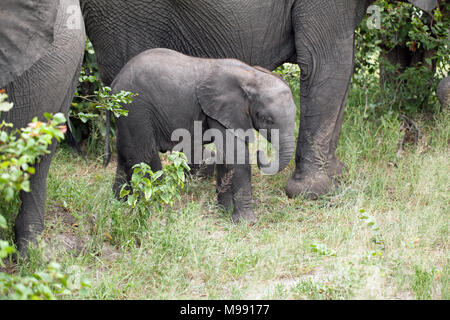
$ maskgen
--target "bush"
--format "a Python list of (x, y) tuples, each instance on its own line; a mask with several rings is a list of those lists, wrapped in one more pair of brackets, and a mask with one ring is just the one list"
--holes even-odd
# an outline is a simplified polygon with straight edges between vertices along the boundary
[[(3, 206), (14, 200), (19, 191), (30, 192), (29, 177), (36, 172), (33, 167), (42, 155), (49, 153), (48, 148), (55, 138), (59, 141), (64, 138), (66, 120), (63, 114), (45, 114), (48, 123), (41, 122), (35, 117), (26, 128), (14, 129), (12, 125), (4, 121), (0, 122), (0, 196)], [(0, 272), (0, 299), (55, 299), (60, 296), (70, 294), (79, 288), (73, 288), (68, 281), (68, 275), (62, 273), (60, 265), (56, 263), (50, 263), (45, 270), (34, 273), (30, 276), (18, 276)], [(6, 241), (0, 238), (0, 266), (4, 266), (3, 260), (15, 253), (15, 248)], [(13, 107), (12, 103), (6, 102), (7, 97), (5, 93), (0, 93), (0, 112), (7, 112)], [(0, 229), (7, 229), (7, 222), (0, 209)], [(83, 283), (83, 287), (88, 285)]]
[[(439, 7), (430, 14), (426, 13), (407, 3), (394, 3), (383, 0), (376, 2), (381, 11), (381, 29), (368, 28), (367, 20), (363, 22), (357, 30), (356, 37), (357, 49), (354, 81), (361, 87), (373, 89), (375, 85), (380, 87), (377, 110), (378, 116), (388, 111), (396, 111), (412, 116), (420, 112), (434, 112), (440, 108), (434, 93), (439, 82), (450, 70), (449, 59), (448, 37), (450, 4), (440, 1)], [(374, 79), (379, 79), (379, 84), (373, 83)]]

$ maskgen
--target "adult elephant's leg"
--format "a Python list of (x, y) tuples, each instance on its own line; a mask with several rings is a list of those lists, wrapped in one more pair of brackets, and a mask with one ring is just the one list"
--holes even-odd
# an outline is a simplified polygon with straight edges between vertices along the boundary
[(328, 159), (329, 159), (327, 168), (327, 172), (330, 177), (335, 177), (340, 178), (344, 170), (347, 170), (347, 168), (343, 162), (336, 157), (335, 151), (337, 147), (339, 140), (343, 122), (345, 107), (346, 102), (348, 96), (349, 86), (343, 101), (344, 101), (340, 109), (337, 122), (333, 133), (330, 150)]
[[(50, 153), (40, 158), (40, 162), (35, 165), (35, 174), (31, 176), (30, 183), (31, 192), (21, 192), (20, 197), (22, 204), (16, 219), (15, 230), (15, 238), (19, 251), (22, 256), (26, 256), (28, 244), (36, 242), (36, 237), (42, 233), (44, 226), (44, 218), (46, 194), (46, 185), (47, 177), (50, 165), (57, 143), (55, 140), (49, 148)], [(59, 112), (64, 113), (67, 119), (70, 105), (77, 86), (83, 60), (80, 56), (77, 67), (72, 68), (73, 75), (72, 80), (66, 88), (66, 92), (61, 104)], [(48, 92), (54, 95), (56, 101), (59, 91), (53, 92), (50, 88)], [(22, 86), (19, 91), (24, 91), (27, 86)], [(41, 106), (37, 109), (45, 110), (45, 106)], [(32, 79), (34, 74), (31, 72), (29, 76)]]
[(40, 161), (35, 167), (35, 174), (30, 177), (30, 184), (31, 192), (27, 192), (21, 191), (20, 198), (22, 203), (15, 224), (15, 240), (19, 251), (22, 256), (26, 256), (26, 253), (29, 243), (36, 243), (36, 237), (42, 233), (44, 228), (44, 219), (46, 195), (46, 185), (47, 177), (52, 157), (56, 147), (56, 142), (54, 142), (50, 148), (51, 153), (42, 157)]
[(324, 1), (320, 3), (304, 1), (296, 6), (294, 15), (298, 61), (302, 71), (301, 84), (301, 113), (299, 133), (296, 156), (296, 168), (286, 187), (287, 196), (292, 197), (302, 194), (315, 198), (333, 190), (333, 184), (331, 176), (337, 174), (342, 169), (342, 165), (334, 154), (339, 137), (347, 95), (353, 70), (353, 57), (355, 16), (342, 2), (334, 1)]
[[(71, 101), (77, 86), (85, 44), (85, 33), (82, 23), (79, 27), (69, 28), (68, 21), (74, 12), (68, 8), (76, 8), (78, 1), (74, 0), (61, 0), (56, 21), (54, 42), (50, 51), (22, 75), (6, 86), (6, 91), (14, 103), (14, 107), (5, 117), (13, 123), (16, 128), (24, 127), (35, 117), (42, 118), (44, 112), (54, 113), (61, 112), (67, 116)], [(41, 157), (40, 162), (35, 165), (35, 173), (30, 180), (31, 193), (21, 192), (20, 196), (22, 203), (16, 221), (15, 229), (17, 245), (21, 254), (25, 256), (28, 242), (35, 242), (37, 236), (42, 232), (44, 225), (44, 212), (46, 196), (46, 182), (52, 156), (56, 147), (56, 141), (50, 147), (51, 153)]]

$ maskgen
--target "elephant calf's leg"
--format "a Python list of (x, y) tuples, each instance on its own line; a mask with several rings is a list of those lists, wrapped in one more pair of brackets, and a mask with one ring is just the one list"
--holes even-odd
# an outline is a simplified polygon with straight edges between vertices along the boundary
[(238, 165), (232, 166), (232, 189), (234, 209), (232, 216), (232, 219), (235, 223), (242, 220), (251, 223), (255, 223), (257, 220), (252, 208), (252, 198), (251, 175), (251, 168), (250, 164), (244, 164), (242, 165)]
[(159, 152), (154, 148), (154, 143), (152, 139), (140, 144), (130, 142), (130, 140), (125, 140), (128, 142), (121, 141), (119, 132), (119, 137), (117, 146), (118, 152), (118, 162), (113, 189), (116, 199), (120, 200), (120, 192), (124, 184), (130, 184), (132, 176), (134, 171), (133, 167), (138, 164), (143, 163), (149, 165), (152, 171), (155, 172), (162, 170), (162, 164), (159, 156)]
[(217, 178), (216, 189), (218, 200), (219, 205), (223, 207), (227, 211), (231, 211), (233, 204), (232, 181), (234, 170), (228, 170), (226, 165), (221, 164), (216, 166), (217, 168)]
[[(192, 175), (195, 175), (202, 178), (212, 177), (214, 174), (215, 166), (214, 162), (213, 164), (204, 162), (209, 159), (202, 159), (201, 162), (203, 163), (195, 163), (195, 159), (194, 154), (195, 150), (193, 145), (191, 152), (192, 157), (191, 162), (190, 164), (189, 162), (190, 169), (189, 173)], [(205, 148), (203, 145), (202, 150), (202, 155), (206, 154), (205, 153)], [(212, 153), (212, 156), (214, 156), (214, 153)]]

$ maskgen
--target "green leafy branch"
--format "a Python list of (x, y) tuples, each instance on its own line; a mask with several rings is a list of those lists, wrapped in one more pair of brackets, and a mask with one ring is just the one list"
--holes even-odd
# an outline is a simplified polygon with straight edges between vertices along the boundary
[[(40, 156), (49, 153), (48, 148), (52, 143), (54, 138), (59, 141), (63, 140), (67, 127), (63, 124), (67, 121), (62, 113), (58, 113), (53, 116), (46, 112), (44, 115), (48, 122), (42, 122), (35, 118), (24, 128), (14, 130), (12, 124), (2, 121), (0, 124), (0, 193), (6, 201), (12, 200), (17, 192), (22, 190), (28, 192), (30, 191), (29, 176), (35, 173), (33, 166), (39, 161)], [(0, 113), (8, 111), (12, 108), (12, 104), (6, 101), (7, 95), (0, 92)]]
[(85, 290), (91, 286), (87, 280), (80, 282), (80, 287), (75, 287), (69, 280), (70, 276), (61, 271), (61, 267), (57, 262), (53, 262), (48, 265), (44, 271), (39, 271), (29, 276), (22, 277), (0, 272), (0, 293), (1, 299), (14, 300), (55, 300), (59, 297), (62, 297), (70, 295), (79, 290)]
[[(92, 104), (97, 111), (111, 111), (113, 115), (117, 118), (128, 115), (128, 110), (122, 108), (124, 104), (129, 104), (133, 101), (133, 97), (137, 95), (127, 91), (121, 91), (115, 94), (111, 94), (112, 88), (105, 86), (98, 90), (94, 91), (94, 95), (90, 95), (84, 96), (77, 95), (77, 97)], [(101, 115), (99, 113), (87, 112), (79, 111), (77, 114), (78, 118), (84, 123), (92, 119), (97, 118)], [(91, 82), (96, 80), (95, 76), (81, 76), (80, 81), (87, 81)]]
[[(26, 128), (14, 129), (12, 124), (1, 121), (0, 126), (0, 197), (8, 202), (13, 200), (18, 191), (30, 191), (29, 177), (36, 172), (33, 167), (39, 160), (42, 155), (49, 153), (48, 147), (52, 144), (54, 139), (59, 141), (64, 139), (64, 134), (67, 128), (64, 124), (66, 120), (64, 115), (60, 113), (53, 115), (47, 113), (43, 114), (47, 122), (41, 122), (35, 117)], [(0, 271), (0, 299), (29, 300), (53, 300), (71, 294), (75, 291), (89, 286), (88, 282), (81, 282), (80, 288), (76, 288), (69, 283), (69, 276), (61, 271), (61, 266), (56, 263), (50, 263), (44, 271), (40, 271), (28, 276), (21, 276), (13, 275)], [(0, 239), (0, 266), (4, 266), (3, 260), (16, 252), (15, 248), (6, 241)], [(13, 108), (13, 104), (7, 101), (7, 96), (4, 92), (0, 92), (0, 112), (8, 112)], [(0, 213), (0, 230), (8, 227), (6, 219)]]

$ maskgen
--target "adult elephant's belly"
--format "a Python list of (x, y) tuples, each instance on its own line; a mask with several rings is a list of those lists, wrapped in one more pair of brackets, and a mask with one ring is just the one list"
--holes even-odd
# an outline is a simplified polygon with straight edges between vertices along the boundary
[(252, 65), (257, 65), (272, 69), (295, 56), (295, 44), (291, 18), (292, 5), (297, 0), (185, 0), (181, 1), (165, 0), (81, 0), (88, 34), (95, 48), (99, 64), (101, 76), (105, 84), (109, 85), (127, 62), (136, 55), (148, 49), (157, 48), (168, 48), (191, 56), (217, 58), (235, 58)]
[(235, 58), (252, 65), (257, 65), (272, 69), (290, 59), (295, 53), (294, 34), (291, 21), (292, 1), (268, 0), (264, 1), (258, 0), (222, 0), (218, 1), (185, 1), (176, 6), (171, 29), (174, 35), (174, 40), (170, 45), (176, 50), (192, 56), (218, 58)]

